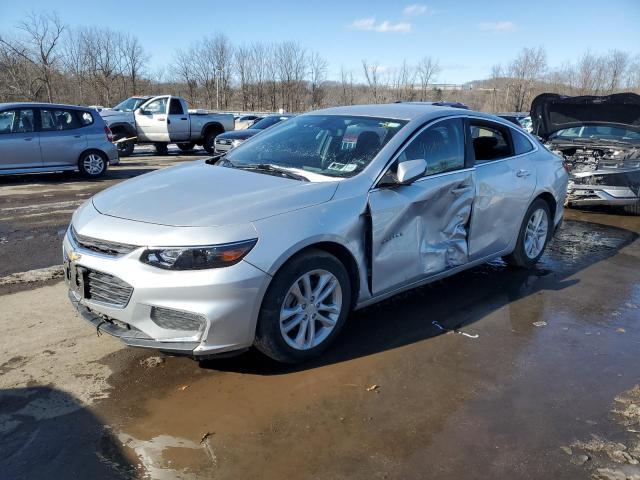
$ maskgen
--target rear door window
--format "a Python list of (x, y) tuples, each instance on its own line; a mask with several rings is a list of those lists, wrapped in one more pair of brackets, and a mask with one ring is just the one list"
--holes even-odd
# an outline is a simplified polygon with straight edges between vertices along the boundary
[(41, 131), (61, 131), (77, 129), (81, 126), (80, 122), (74, 111), (61, 109), (40, 109), (41, 117)]
[(32, 109), (21, 109), (19, 110), (11, 110), (0, 112), (0, 134), (19, 133), (29, 133), (34, 131), (34, 113)]
[(476, 122), (471, 120), (471, 132), (472, 142), (476, 163), (484, 163), (512, 156), (511, 147), (509, 141), (509, 136), (508, 127), (488, 122)]

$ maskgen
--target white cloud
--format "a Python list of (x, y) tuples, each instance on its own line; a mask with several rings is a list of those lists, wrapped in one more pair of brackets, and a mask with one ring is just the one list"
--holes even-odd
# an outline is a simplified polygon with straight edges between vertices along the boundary
[(400, 33), (407, 33), (411, 31), (411, 24), (407, 22), (391, 23), (387, 19), (377, 24), (374, 17), (368, 17), (355, 20), (350, 24), (350, 28), (358, 30), (371, 31), (375, 31), (383, 33), (393, 32)]
[(479, 23), (478, 26), (479, 30), (501, 33), (506, 32), (512, 32), (517, 30), (515, 23), (511, 21), (498, 21), (496, 22), (487, 22)]
[(413, 16), (425, 14), (429, 15), (433, 13), (431, 9), (425, 5), (415, 3), (417, 4), (411, 4), (407, 6), (403, 9), (403, 14), (407, 16)]

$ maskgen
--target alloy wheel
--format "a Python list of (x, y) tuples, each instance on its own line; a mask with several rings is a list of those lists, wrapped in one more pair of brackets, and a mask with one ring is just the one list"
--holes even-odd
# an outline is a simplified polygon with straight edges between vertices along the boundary
[(281, 308), (279, 321), (281, 335), (289, 346), (297, 350), (309, 350), (321, 344), (333, 331), (339, 318), (343, 306), (342, 289), (339, 280), (329, 271), (318, 269), (306, 273), (297, 279), (288, 290)]
[(543, 208), (539, 208), (534, 211), (529, 220), (525, 231), (524, 242), (524, 249), (525, 253), (529, 259), (535, 259), (543, 249), (548, 235), (548, 223), (547, 213)]
[(90, 175), (96, 175), (100, 174), (103, 170), (105, 165), (104, 160), (101, 156), (95, 153), (91, 153), (84, 158), (83, 165), (86, 172)]

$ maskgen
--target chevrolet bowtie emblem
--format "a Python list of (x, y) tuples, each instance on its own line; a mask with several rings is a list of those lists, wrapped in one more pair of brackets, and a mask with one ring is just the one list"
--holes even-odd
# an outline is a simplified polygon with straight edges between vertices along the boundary
[(68, 256), (69, 260), (74, 261), (76, 261), (80, 259), (81, 257), (81, 255), (75, 251), (72, 250), (68, 252)]

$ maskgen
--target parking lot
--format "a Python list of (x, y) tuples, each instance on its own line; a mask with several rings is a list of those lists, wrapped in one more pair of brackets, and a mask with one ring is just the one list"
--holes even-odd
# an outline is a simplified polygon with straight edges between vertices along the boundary
[(565, 222), (540, 263), (532, 270), (513, 270), (498, 261), (409, 292), (352, 314), (340, 338), (321, 359), (292, 368), (278, 365), (251, 351), (238, 357), (201, 362), (128, 348), (106, 334), (100, 336), (73, 311), (60, 275), (61, 240), (74, 208), (93, 194), (109, 186), (148, 171), (203, 157), (201, 149), (187, 156), (170, 149), (170, 156), (158, 157), (140, 150), (98, 181), (86, 181), (72, 174), (4, 177), (0, 181), (0, 357), (0, 472), (8, 478), (69, 478), (201, 478), (475, 478), (640, 478), (640, 366), (636, 358), (640, 342), (640, 218), (603, 211), (567, 210)]

